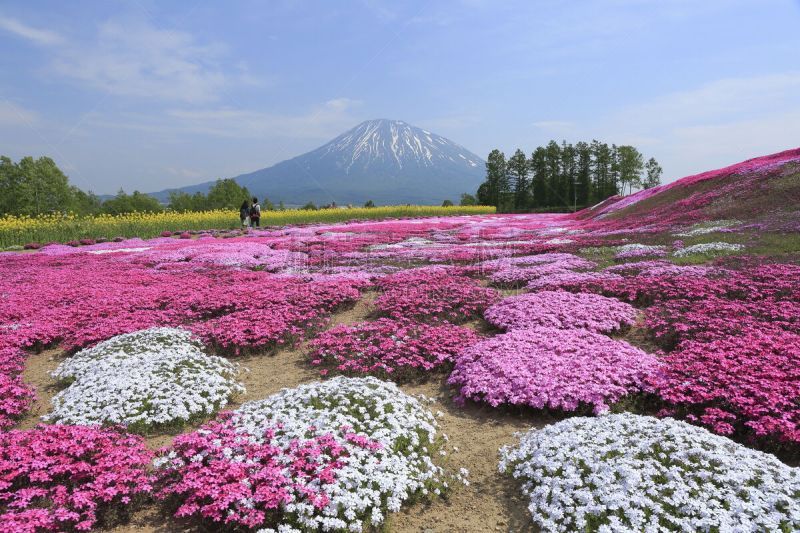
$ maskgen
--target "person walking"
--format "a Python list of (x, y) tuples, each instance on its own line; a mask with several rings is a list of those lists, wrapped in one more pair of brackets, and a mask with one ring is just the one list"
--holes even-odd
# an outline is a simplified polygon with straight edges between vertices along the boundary
[(252, 202), (249, 213), (251, 226), (256, 227), (260, 227), (260, 220), (261, 208), (256, 197), (253, 197)]
[(250, 205), (248, 200), (244, 200), (240, 208), (240, 218), (241, 224), (243, 228), (249, 227), (250, 223)]

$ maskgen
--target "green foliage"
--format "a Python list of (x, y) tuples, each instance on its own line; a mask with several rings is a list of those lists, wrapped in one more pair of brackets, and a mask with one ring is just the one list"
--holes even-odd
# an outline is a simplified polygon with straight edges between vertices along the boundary
[(441, 206), (444, 207), (451, 207), (455, 204), (451, 201), (452, 200), (446, 199), (442, 202)]
[(315, 211), (319, 208), (312, 202), (310, 201), (300, 208), (303, 210)]
[(126, 194), (121, 188), (117, 195), (113, 198), (106, 200), (102, 205), (102, 212), (107, 214), (116, 215), (128, 213), (141, 212), (155, 213), (163, 211), (164, 207), (153, 197), (135, 190), (131, 195)]
[(470, 206), (479, 205), (476, 197), (470, 194), (466, 193), (462, 193), (459, 206)]
[(376, 206), (372, 200), (368, 200), (364, 205), (365, 208), (375, 208)]
[[(479, 204), (496, 206), (499, 211), (563, 210), (592, 204), (627, 190), (631, 192), (636, 187), (649, 187), (659, 183), (662, 169), (652, 157), (645, 166), (643, 156), (635, 147), (610, 145), (597, 141), (569, 144), (564, 140), (560, 145), (552, 139), (546, 146), (537, 147), (528, 159), (519, 148), (507, 162), (503, 153), (495, 149), (488, 155), (486, 180), (477, 189), (477, 200)], [(647, 168), (648, 178), (643, 180), (642, 173)]]
[(86, 193), (69, 184), (68, 178), (49, 157), (41, 157), (35, 160), (31, 157), (24, 157), (17, 163), (3, 155), (0, 159), (0, 215), (25, 215), (34, 216), (51, 213), (78, 212), (84, 214), (96, 213), (99, 207), (99, 200), (93, 193)]
[(645, 166), (646, 172), (646, 176), (642, 183), (642, 189), (649, 189), (660, 185), (663, 172), (662, 168), (652, 156), (647, 162)]

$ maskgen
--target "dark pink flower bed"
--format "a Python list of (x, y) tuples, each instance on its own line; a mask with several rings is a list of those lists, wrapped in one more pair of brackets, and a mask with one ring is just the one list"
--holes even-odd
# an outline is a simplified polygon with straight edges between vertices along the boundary
[(339, 325), (319, 335), (309, 343), (311, 363), (325, 367), (322, 371), (325, 375), (331, 370), (352, 375), (373, 374), (400, 379), (406, 376), (419, 376), (439, 368), (446, 363), (451, 362), (460, 350), (477, 342), (478, 336), (470, 329), (450, 324), (432, 325), (384, 318), (370, 322), (365, 322), (352, 325)]
[(0, 521), (6, 531), (23, 532), (78, 530), (90, 530), (107, 511), (124, 514), (124, 508), (137, 497), (149, 494), (152, 480), (148, 471), (152, 458), (141, 437), (126, 434), (113, 429), (100, 429), (76, 426), (42, 426), (26, 431), (14, 430), (0, 434)]
[(401, 319), (442, 320), (459, 323), (479, 317), (485, 308), (499, 299), (499, 293), (494, 289), (480, 286), (474, 279), (461, 275), (452, 269), (439, 267), (432, 267), (403, 271), (386, 277), (377, 282), (382, 294), (375, 300), (374, 305), (378, 311), (391, 317)]
[(273, 441), (274, 431), (267, 430), (262, 440), (257, 441), (237, 430), (224, 416), (222, 421), (209, 422), (201, 430), (176, 437), (172, 447), (163, 451), (166, 464), (157, 472), (157, 498), (176, 502), (175, 516), (199, 518), (214, 523), (231, 527), (257, 528), (270, 527), (283, 522), (283, 510), (289, 502), (298, 505), (306, 504), (318, 510), (326, 507), (330, 500), (325, 491), (326, 484), (332, 483), (347, 451), (332, 435), (322, 435), (304, 441), (294, 440), (288, 443)]

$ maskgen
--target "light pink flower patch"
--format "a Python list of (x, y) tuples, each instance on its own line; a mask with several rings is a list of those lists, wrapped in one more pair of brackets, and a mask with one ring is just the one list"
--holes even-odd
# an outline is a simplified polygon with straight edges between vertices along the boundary
[(610, 332), (635, 323), (637, 312), (631, 305), (612, 298), (588, 293), (573, 293), (562, 291), (542, 291), (535, 293), (523, 294), (507, 298), (487, 309), (483, 315), (488, 322), (502, 329), (522, 329), (540, 326), (568, 329), (582, 328), (597, 332)]
[(504, 404), (523, 405), (539, 409), (546, 408), (573, 412), (582, 406), (590, 406), (595, 413), (600, 413), (625, 396), (640, 391), (645, 379), (659, 369), (656, 357), (626, 343), (583, 329), (567, 330), (548, 327), (515, 330), (484, 340), (458, 354), (449, 382), (459, 387), (461, 397), (488, 403), (493, 406)]

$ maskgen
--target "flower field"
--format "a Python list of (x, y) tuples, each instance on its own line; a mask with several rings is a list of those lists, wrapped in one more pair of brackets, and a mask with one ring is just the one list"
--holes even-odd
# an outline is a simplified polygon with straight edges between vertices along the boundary
[(40, 246), (35, 252), (0, 253), (0, 523), (9, 531), (401, 531), (682, 531), (800, 531), (800, 151), (796, 149), (609, 201), (576, 215), (479, 213), (384, 220), (330, 221), (256, 229), (244, 234), (140, 232), (136, 237)]
[[(10, 216), (0, 217), (0, 248), (55, 242), (65, 243), (70, 242), (79, 243), (83, 240), (112, 239), (119, 236), (149, 238), (159, 236), (164, 232), (180, 234), (187, 231), (204, 232), (238, 229), (240, 225), (238, 211), (213, 210), (201, 212), (132, 213), (117, 215), (76, 216), (72, 215), (55, 215), (36, 217), (20, 217)], [(264, 226), (329, 222), (342, 222), (350, 220), (489, 213), (494, 211), (494, 207), (476, 206), (452, 206), (448, 207), (426, 206), (383, 206), (372, 208), (325, 209), (315, 211), (296, 209), (263, 212), (260, 223)]]

